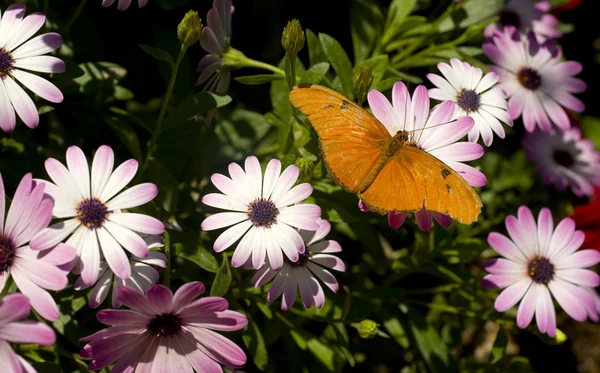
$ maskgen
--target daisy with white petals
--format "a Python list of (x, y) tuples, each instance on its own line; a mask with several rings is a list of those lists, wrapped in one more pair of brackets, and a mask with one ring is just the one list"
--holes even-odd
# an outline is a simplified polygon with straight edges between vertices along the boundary
[(38, 235), (31, 243), (33, 250), (43, 250), (67, 239), (66, 243), (77, 249), (79, 260), (72, 272), (81, 273), (83, 282), (92, 286), (98, 279), (102, 257), (107, 262), (108, 266), (117, 277), (126, 280), (131, 276), (131, 266), (124, 250), (139, 258), (146, 258), (148, 254), (148, 245), (139, 234), (160, 234), (164, 232), (164, 226), (158, 219), (138, 213), (120, 213), (120, 209), (127, 209), (145, 204), (153, 199), (158, 193), (157, 187), (151, 183), (140, 184), (119, 193), (134, 177), (138, 168), (138, 162), (132, 159), (123, 163), (113, 171), (114, 161), (114, 154), (111, 148), (107, 146), (100, 147), (95, 154), (91, 169), (91, 177), (86, 157), (80, 148), (73, 146), (66, 151), (67, 168), (56, 159), (50, 158), (45, 162), (46, 170), (53, 182), (42, 180), (46, 187), (45, 192), (54, 199), (53, 217), (63, 220), (50, 226)]
[(484, 36), (490, 38), (496, 31), (502, 31), (505, 27), (510, 26), (514, 27), (523, 33), (533, 31), (538, 39), (543, 42), (547, 38), (558, 38), (562, 36), (562, 32), (557, 28), (558, 20), (554, 15), (550, 14), (551, 5), (550, 1), (523, 0), (510, 0), (500, 12), (498, 21), (487, 26), (484, 32)]
[(498, 81), (498, 77), (493, 71), (484, 76), (482, 70), (458, 59), (452, 58), (449, 65), (445, 63), (439, 63), (438, 67), (444, 77), (433, 74), (427, 74), (428, 79), (438, 88), (429, 89), (429, 96), (434, 99), (445, 101), (451, 99), (455, 104), (453, 119), (463, 116), (471, 116), (474, 120), (474, 126), (468, 133), (468, 141), (477, 143), (480, 133), (486, 147), (493, 143), (493, 132), (500, 138), (505, 138), (505, 132), (501, 122), (512, 126), (512, 121), (507, 112), (507, 101), (504, 93), (500, 88), (494, 87)]
[(33, 128), (37, 127), (39, 123), (39, 117), (37, 109), (33, 101), (17, 81), (37, 95), (50, 102), (59, 103), (63, 101), (63, 93), (54, 85), (45, 79), (24, 70), (46, 73), (60, 73), (65, 71), (65, 63), (56, 57), (44, 55), (61, 47), (62, 39), (58, 33), (46, 33), (29, 40), (44, 24), (46, 17), (40, 13), (34, 13), (25, 17), (25, 4), (21, 3), (11, 4), (5, 11), (0, 10), (0, 128), (6, 132), (12, 132), (16, 124), (16, 116), (17, 114), (28, 127)]
[(234, 162), (229, 165), (230, 178), (220, 174), (212, 174), (211, 181), (224, 194), (212, 193), (204, 196), (201, 201), (208, 206), (232, 211), (214, 214), (203, 221), (201, 227), (206, 231), (232, 226), (220, 235), (214, 243), (214, 251), (220, 252), (228, 248), (241, 238), (232, 258), (232, 265), (237, 268), (243, 265), (251, 258), (252, 267), (259, 270), (267, 258), (273, 269), (280, 269), (284, 263), (283, 252), (290, 261), (295, 262), (304, 251), (304, 244), (300, 235), (294, 228), (313, 231), (319, 228), (317, 221), (321, 214), (321, 209), (313, 204), (297, 204), (311, 195), (313, 189), (310, 184), (304, 183), (293, 187), (299, 176), (299, 168), (292, 164), (281, 173), (281, 162), (275, 158), (268, 163), (263, 177), (260, 164), (256, 157), (251, 156), (245, 159), (245, 170)]
[(345, 263), (336, 256), (329, 254), (341, 252), (342, 249), (338, 242), (332, 240), (320, 241), (332, 230), (329, 221), (318, 219), (319, 227), (317, 231), (299, 231), (307, 248), (295, 263), (286, 259), (284, 266), (279, 270), (275, 270), (267, 263), (257, 272), (251, 280), (252, 286), (259, 287), (273, 280), (267, 295), (268, 301), (272, 301), (283, 295), (281, 306), (283, 310), (289, 309), (294, 303), (299, 289), (304, 306), (309, 309), (313, 304), (320, 309), (325, 301), (325, 294), (318, 280), (323, 282), (329, 289), (335, 293), (339, 290), (338, 282), (328, 269), (345, 272)]
[[(118, 2), (117, 8), (119, 11), (123, 11), (127, 9), (128, 9), (132, 2), (132, 0), (118, 0)], [(116, 0), (103, 0), (102, 2), (102, 6), (105, 7), (111, 6)], [(147, 5), (148, 1), (149, 0), (138, 0), (138, 4), (139, 8), (142, 8)]]
[(590, 313), (592, 319), (597, 318), (596, 300), (589, 290), (600, 285), (600, 276), (587, 268), (600, 262), (600, 252), (591, 249), (580, 250), (584, 237), (584, 233), (575, 229), (575, 222), (569, 218), (562, 219), (555, 229), (550, 209), (544, 208), (540, 211), (537, 223), (528, 207), (521, 206), (518, 211), (518, 217), (510, 216), (506, 218), (506, 227), (510, 238), (495, 232), (489, 233), (488, 244), (504, 258), (489, 259), (484, 268), (491, 273), (484, 277), (482, 285), (488, 288), (505, 288), (495, 300), (496, 311), (503, 312), (511, 308), (521, 301), (517, 313), (517, 325), (522, 328), (528, 327), (535, 315), (539, 331), (554, 338), (556, 331), (556, 316), (552, 298), (554, 297), (567, 314), (577, 321), (585, 321)]

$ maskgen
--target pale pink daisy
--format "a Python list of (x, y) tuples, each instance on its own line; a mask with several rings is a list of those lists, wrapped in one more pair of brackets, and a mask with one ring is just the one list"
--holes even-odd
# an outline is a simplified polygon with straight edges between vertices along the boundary
[[(102, 261), (100, 265), (100, 271), (97, 282), (89, 295), (88, 304), (91, 308), (96, 308), (104, 302), (112, 286), (112, 294), (111, 303), (113, 308), (118, 308), (122, 305), (117, 296), (117, 289), (122, 286), (134, 288), (144, 293), (159, 281), (159, 273), (154, 267), (167, 268), (167, 258), (163, 253), (156, 251), (149, 251), (148, 256), (144, 259), (128, 254), (131, 267), (131, 275), (129, 279), (125, 280), (116, 277), (105, 261)], [(161, 236), (149, 236), (144, 238), (147, 244), (149, 249), (163, 247)], [(83, 290), (90, 287), (83, 280), (80, 276), (74, 285), (75, 290)]]
[(558, 38), (562, 36), (562, 32), (557, 28), (558, 20), (555, 16), (549, 13), (551, 6), (550, 1), (520, 0), (510, 0), (499, 13), (499, 21), (488, 25), (484, 31), (484, 36), (490, 38), (496, 31), (501, 31), (507, 26), (511, 26), (519, 30), (521, 33), (534, 32), (541, 42), (548, 38)]
[(259, 287), (273, 280), (266, 297), (270, 302), (282, 296), (281, 308), (286, 311), (294, 304), (299, 290), (304, 306), (309, 309), (313, 304), (320, 309), (325, 302), (325, 295), (319, 281), (323, 282), (332, 292), (337, 293), (339, 286), (337, 280), (328, 269), (345, 272), (345, 262), (330, 253), (341, 253), (342, 249), (338, 242), (331, 240), (320, 241), (331, 231), (331, 224), (326, 220), (319, 219), (319, 227), (317, 231), (299, 231), (306, 248), (295, 263), (286, 259), (284, 266), (278, 270), (273, 270), (267, 262), (251, 279), (252, 286)]
[[(118, 3), (117, 8), (119, 11), (123, 11), (127, 9), (128, 9), (132, 2), (132, 0), (118, 0)], [(102, 6), (105, 7), (111, 6), (116, 0), (102, 0)], [(147, 5), (148, 1), (149, 0), (138, 0), (138, 4), (139, 8), (142, 8)]]
[(536, 164), (536, 168), (545, 184), (553, 184), (558, 191), (565, 191), (568, 186), (576, 196), (594, 196), (594, 186), (600, 186), (600, 152), (596, 151), (593, 142), (588, 139), (582, 139), (580, 128), (571, 128), (563, 131), (559, 130), (548, 133), (538, 130), (523, 137), (522, 144), (528, 157)]
[(573, 61), (560, 61), (561, 49), (550, 47), (549, 43), (539, 44), (532, 35), (521, 35), (512, 27), (506, 27), (502, 33), (496, 33), (493, 37), (493, 42), (484, 42), (483, 49), (486, 54), (497, 66), (490, 66), (490, 70), (498, 75), (500, 80), (498, 86), (509, 96), (508, 111), (513, 120), (519, 118), (522, 114), (525, 128), (528, 132), (533, 132), (536, 126), (547, 132), (551, 130), (553, 124), (563, 129), (570, 128), (570, 122), (564, 108), (581, 113), (584, 109), (584, 104), (571, 93), (585, 92), (586, 84), (582, 80), (572, 77), (582, 70), (581, 64)]
[[(588, 318), (593, 321), (596, 322), (600, 321), (600, 296), (597, 291), (593, 288), (589, 288), (583, 287), (583, 288), (587, 293), (591, 295), (594, 300), (594, 307), (592, 308), (586, 308), (586, 311), (588, 315)], [(586, 303), (585, 306), (588, 307), (591, 305)]]
[[(404, 146), (414, 146), (434, 156), (458, 173), (472, 186), (484, 186), (487, 178), (478, 170), (462, 162), (478, 159), (484, 154), (483, 147), (476, 143), (460, 141), (474, 126), (474, 122), (471, 117), (465, 116), (453, 120), (454, 110), (454, 102), (448, 100), (438, 105), (430, 112), (429, 94), (425, 86), (420, 85), (415, 89), (412, 99), (404, 83), (396, 82), (392, 91), (392, 104), (380, 91), (372, 90), (367, 94), (369, 105), (374, 115), (387, 129), (391, 136), (402, 130), (409, 131), (409, 139)], [(428, 230), (431, 226), (431, 220), (432, 216), (445, 226), (450, 224), (450, 218), (442, 214), (426, 212), (416, 213), (419, 224), (423, 229)], [(390, 226), (397, 228), (401, 226), (406, 217), (406, 213), (398, 213), (389, 210), (388, 215)], [(359, 207), (364, 210), (366, 206), (359, 202)]]
[(214, 243), (214, 251), (222, 252), (240, 239), (232, 258), (232, 266), (237, 267), (243, 266), (250, 257), (254, 269), (261, 268), (267, 256), (270, 264), (276, 270), (282, 267), (284, 262), (283, 252), (292, 263), (298, 261), (299, 254), (304, 253), (304, 244), (300, 235), (294, 228), (314, 231), (319, 227), (317, 220), (321, 214), (321, 209), (315, 204), (298, 204), (311, 195), (313, 189), (310, 184), (305, 183), (294, 186), (299, 176), (299, 168), (292, 164), (281, 173), (281, 162), (275, 158), (269, 162), (263, 175), (259, 161), (256, 157), (250, 156), (245, 159), (245, 170), (234, 162), (229, 165), (229, 177), (219, 174), (212, 174), (211, 179), (216, 188), (224, 194), (212, 193), (201, 198), (204, 204), (217, 208), (232, 211), (214, 214), (202, 222), (201, 229), (207, 231), (232, 226), (220, 235)]
[(491, 146), (494, 132), (500, 138), (506, 137), (501, 121), (512, 127), (512, 121), (507, 112), (507, 102), (504, 92), (499, 88), (495, 86), (498, 81), (498, 76), (493, 72), (483, 75), (482, 70), (458, 59), (452, 58), (449, 65), (441, 62), (437, 65), (444, 77), (434, 74), (427, 74), (428, 79), (438, 88), (429, 89), (429, 96), (435, 100), (452, 100), (455, 104), (452, 120), (462, 116), (471, 116), (474, 120), (474, 126), (468, 133), (468, 141), (477, 142), (481, 133), (485, 146)]
[(45, 163), (46, 170), (53, 182), (42, 180), (46, 187), (45, 192), (54, 199), (53, 217), (60, 219), (65, 219), (48, 227), (30, 242), (33, 250), (43, 250), (67, 239), (66, 243), (77, 249), (79, 259), (73, 270), (74, 273), (81, 273), (82, 280), (89, 285), (94, 285), (100, 272), (101, 252), (110, 269), (119, 278), (126, 280), (131, 276), (131, 267), (125, 249), (138, 258), (146, 258), (148, 254), (148, 246), (139, 234), (160, 234), (164, 232), (164, 225), (157, 219), (140, 213), (121, 213), (120, 209), (128, 209), (142, 205), (152, 200), (158, 193), (157, 187), (151, 183), (140, 184), (119, 193), (134, 177), (138, 168), (138, 161), (131, 159), (124, 162), (113, 171), (114, 161), (114, 154), (110, 146), (101, 146), (95, 154), (91, 169), (91, 177), (86, 157), (80, 148), (73, 146), (68, 148), (66, 156), (67, 167), (54, 158), (47, 159)]
[(34, 13), (25, 17), (25, 3), (16, 3), (9, 6), (3, 13), (0, 8), (0, 128), (6, 132), (12, 132), (16, 124), (16, 114), (29, 128), (36, 128), (39, 123), (38, 111), (33, 101), (17, 81), (37, 95), (50, 102), (59, 103), (63, 101), (63, 95), (57, 87), (45, 79), (23, 70), (46, 73), (60, 73), (65, 71), (65, 63), (56, 57), (44, 55), (61, 47), (62, 39), (58, 33), (46, 33), (29, 40), (44, 24), (46, 17), (40, 13)]
[(7, 373), (36, 373), (36, 370), (24, 359), (13, 351), (9, 343), (26, 344), (38, 344), (46, 346), (52, 346), (56, 341), (56, 336), (53, 329), (47, 325), (39, 322), (24, 320), (30, 314), (30, 305), (27, 297), (19, 293), (8, 295), (0, 299), (0, 372)]
[(571, 218), (565, 218), (554, 228), (552, 215), (549, 209), (544, 208), (540, 211), (537, 223), (528, 207), (521, 206), (518, 211), (518, 218), (511, 216), (506, 217), (506, 227), (510, 238), (495, 232), (488, 234), (488, 244), (504, 258), (487, 260), (484, 268), (490, 273), (483, 278), (482, 285), (487, 288), (505, 288), (495, 301), (496, 311), (503, 312), (511, 308), (521, 301), (517, 314), (517, 325), (521, 328), (527, 327), (535, 315), (539, 331), (554, 338), (556, 330), (556, 318), (552, 295), (569, 316), (578, 321), (584, 321), (588, 316), (588, 312), (595, 312), (596, 302), (585, 288), (600, 286), (600, 276), (587, 268), (600, 262), (600, 252), (593, 250), (579, 250), (584, 240), (584, 233), (575, 229), (575, 223)]
[(134, 372), (183, 372), (222, 373), (221, 363), (229, 368), (239, 368), (244, 366), (247, 360), (244, 352), (236, 344), (220, 334), (213, 331), (234, 331), (242, 329), (247, 325), (247, 319), (243, 314), (228, 309), (228, 301), (221, 297), (207, 297), (194, 300), (204, 292), (205, 288), (201, 282), (190, 282), (180, 287), (174, 295), (166, 286), (155, 285), (148, 290), (145, 295), (137, 290), (127, 287), (119, 287), (118, 297), (130, 310), (107, 309), (98, 312), (97, 317), (100, 322), (111, 326), (80, 340), (88, 342), (80, 352), (80, 356), (92, 359), (88, 369), (98, 370), (116, 362), (111, 373)]
[(26, 174), (18, 186), (5, 219), (5, 194), (3, 181), (0, 174), (0, 293), (4, 289), (11, 275), (18, 289), (30, 299), (32, 307), (44, 318), (51, 321), (56, 321), (59, 317), (58, 307), (47, 290), (61, 290), (68, 285), (67, 272), (60, 267), (72, 261), (76, 256), (76, 249), (63, 244), (48, 245), (48, 250), (41, 251), (35, 251), (30, 248), (28, 242), (49, 225), (52, 215), (53, 204), (51, 200), (44, 198), (45, 184), (33, 182), (31, 174)]

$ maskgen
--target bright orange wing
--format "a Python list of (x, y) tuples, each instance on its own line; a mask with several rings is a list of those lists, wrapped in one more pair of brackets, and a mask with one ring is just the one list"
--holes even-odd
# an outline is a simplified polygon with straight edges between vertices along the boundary
[(465, 179), (448, 166), (430, 154), (412, 146), (403, 146), (381, 171), (367, 190), (359, 195), (370, 208), (379, 212), (393, 211), (406, 212), (416, 211), (424, 207), (428, 210), (447, 214), (461, 223), (468, 224), (476, 221), (482, 207), (482, 203), (478, 195)]
[(307, 116), (318, 135), (326, 164), (332, 177), (343, 187), (347, 190), (356, 193), (360, 192), (359, 187), (376, 164), (381, 154), (382, 148), (390, 141), (391, 137), (384, 125), (362, 108), (357, 105), (335, 91), (318, 85), (295, 86), (289, 97), (292, 104)]

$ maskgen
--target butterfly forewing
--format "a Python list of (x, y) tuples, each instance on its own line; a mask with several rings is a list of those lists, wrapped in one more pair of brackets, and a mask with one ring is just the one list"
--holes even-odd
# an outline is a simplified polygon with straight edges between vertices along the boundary
[(343, 96), (334, 91), (318, 85), (295, 87), (290, 96), (290, 100), (293, 105), (306, 115), (317, 132), (326, 163), (331, 175), (341, 186), (354, 193), (358, 193), (360, 186), (381, 155), (381, 150), (391, 138), (388, 132), (380, 122), (366, 111)]

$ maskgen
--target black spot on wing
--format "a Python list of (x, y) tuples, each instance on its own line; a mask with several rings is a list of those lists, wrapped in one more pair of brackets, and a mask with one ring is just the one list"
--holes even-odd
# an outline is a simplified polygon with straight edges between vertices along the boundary
[(445, 184), (448, 194), (451, 194), (452, 188), (449, 186), (451, 185)]
[(334, 108), (335, 106), (331, 104), (328, 103), (324, 105), (323, 108), (323, 109), (327, 109)]
[(448, 175), (450, 175), (450, 171), (448, 169), (444, 168), (443, 168), (441, 172), (441, 174), (444, 180)]
[(348, 101), (344, 100), (343, 101), (341, 105), (340, 104), (340, 108), (341, 110), (348, 109), (350, 107), (350, 103)]

